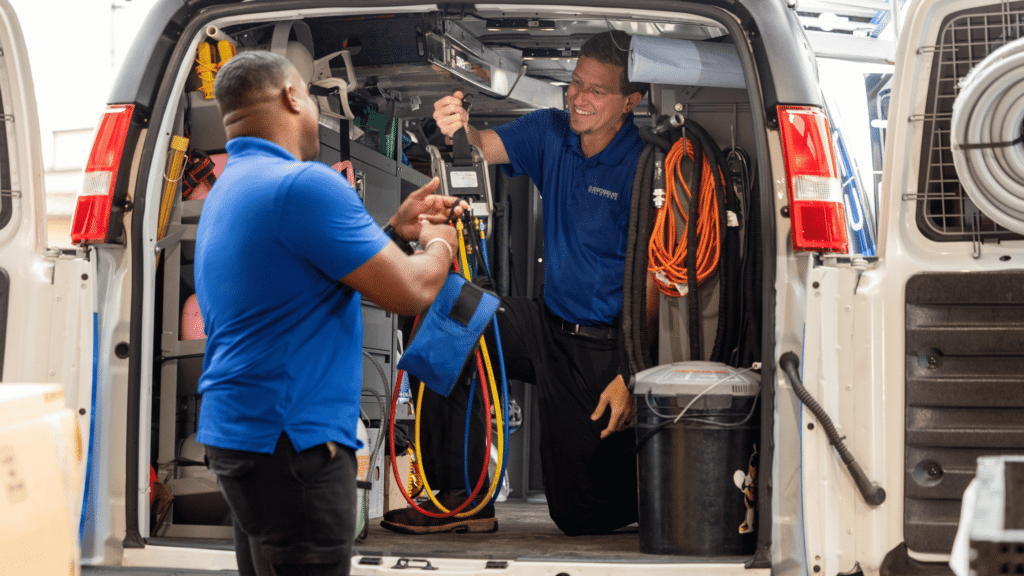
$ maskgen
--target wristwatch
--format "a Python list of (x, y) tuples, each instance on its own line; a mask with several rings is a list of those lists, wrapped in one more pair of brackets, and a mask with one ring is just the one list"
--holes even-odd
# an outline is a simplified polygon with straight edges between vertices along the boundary
[(410, 243), (400, 236), (389, 222), (383, 229), (383, 232), (390, 237), (393, 242), (404, 252), (408, 255), (413, 255), (414, 250)]

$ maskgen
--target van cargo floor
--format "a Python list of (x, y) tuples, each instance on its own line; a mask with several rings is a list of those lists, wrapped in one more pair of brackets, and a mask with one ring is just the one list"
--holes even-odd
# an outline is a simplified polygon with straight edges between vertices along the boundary
[[(532, 560), (536, 559), (578, 561), (661, 563), (666, 562), (723, 562), (731, 559), (649, 555), (640, 552), (638, 526), (634, 524), (608, 535), (571, 537), (564, 535), (550, 519), (546, 505), (519, 501), (507, 501), (496, 504), (498, 532), (488, 533), (407, 535), (394, 532), (380, 527), (380, 518), (371, 519), (367, 538), (355, 546), (355, 553), (364, 556), (478, 558), (493, 560)], [(740, 558), (731, 561), (744, 561)]]

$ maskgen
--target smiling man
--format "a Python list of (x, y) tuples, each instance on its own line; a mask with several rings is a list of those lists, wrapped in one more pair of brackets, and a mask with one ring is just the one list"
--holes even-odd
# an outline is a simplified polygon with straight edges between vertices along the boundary
[[(539, 110), (492, 130), (479, 131), (471, 126), (459, 92), (435, 102), (434, 120), (447, 137), (465, 126), (470, 142), (479, 146), (490, 164), (503, 164), (510, 175), (529, 175), (542, 194), (545, 287), (542, 299), (504, 298), (499, 324), (509, 378), (535, 383), (539, 396), (543, 479), (550, 515), (561, 530), (570, 535), (604, 533), (637, 521), (636, 464), (632, 451), (636, 437), (630, 430), (636, 411), (621, 370), (618, 338), (631, 191), (637, 162), (643, 147), (631, 112), (641, 101), (648, 85), (628, 82), (626, 71), (630, 36), (618, 30), (594, 35), (582, 46), (567, 94), (567, 110)], [(462, 385), (446, 399), (428, 393), (423, 403), (433, 422), (449, 420), (453, 424), (430, 426), (423, 440), (430, 486), (442, 489), (440, 502), (454, 508), (465, 498), (462, 433), (468, 387)], [(409, 508), (386, 513), (382, 526), (402, 532), (491, 531), (498, 529), (492, 505), (469, 518), (430, 518)], [(483, 467), (482, 432), (470, 436), (480, 444), (470, 450), (470, 473)]]

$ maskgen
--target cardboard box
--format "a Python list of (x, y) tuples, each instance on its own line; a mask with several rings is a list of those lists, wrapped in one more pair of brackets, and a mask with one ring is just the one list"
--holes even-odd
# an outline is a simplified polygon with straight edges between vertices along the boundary
[[(395, 480), (391, 465), (391, 460), (389, 455), (385, 460), (385, 466), (386, 474), (384, 480), (384, 511), (409, 507), (408, 503), (404, 497), (401, 488)], [(405, 487), (408, 491), (411, 460), (411, 455), (405, 454), (397, 457), (396, 460), (399, 470), (399, 474)]]
[(65, 407), (63, 388), (57, 384), (0, 384), (0, 512), (0, 575), (67, 574), (76, 575), (80, 573), (80, 553), (78, 541), (78, 526), (80, 509), (79, 478), (79, 463), (82, 457), (81, 438), (74, 413)]

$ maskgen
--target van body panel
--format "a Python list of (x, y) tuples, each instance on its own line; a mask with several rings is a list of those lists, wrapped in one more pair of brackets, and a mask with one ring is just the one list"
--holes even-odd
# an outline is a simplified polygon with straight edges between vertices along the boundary
[[(826, 570), (847, 574), (855, 565), (856, 549), (852, 533), (846, 531), (847, 523), (853, 519), (854, 499), (858, 497), (855, 487), (843, 473), (841, 463), (837, 462), (821, 426), (810, 411), (803, 407), (800, 416), (801, 426), (802, 478), (808, 564)], [(827, 266), (815, 266), (808, 270), (806, 280), (805, 339), (801, 365), (803, 384), (826, 413), (834, 416), (837, 429), (841, 435), (846, 435), (841, 416), (852, 412), (848, 409), (841, 413), (839, 407), (840, 403), (848, 405), (852, 395), (851, 390), (845, 390), (839, 374), (848, 374), (853, 355), (847, 353), (852, 325), (852, 306), (844, 305), (843, 293), (852, 293), (851, 275), (848, 270)]]
[[(893, 469), (888, 477), (900, 498), (892, 502), (891, 514), (899, 516), (909, 557), (924, 561), (945, 561), (959, 520), (960, 498), (973, 474), (976, 458), (985, 454), (1020, 453), (1019, 436), (1022, 424), (999, 408), (1020, 405), (1019, 374), (1004, 346), (1018, 338), (1014, 320), (1019, 314), (1019, 304), (1002, 287), (1019, 273), (1021, 241), (1012, 238), (994, 242), (968, 236), (939, 238), (923, 222), (924, 190), (933, 186), (926, 163), (948, 153), (948, 140), (942, 145), (930, 140), (936, 72), (951, 73), (947, 63), (936, 64), (944, 49), (966, 49), (943, 36), (944, 29), (957, 17), (984, 27), (983, 14), (996, 14), (999, 22), (1019, 19), (1019, 6), (961, 1), (926, 0), (910, 4), (899, 42), (893, 88), (886, 145), (886, 166), (882, 182), (879, 253), (884, 264), (877, 271), (888, 292), (883, 330), (884, 377), (874, 386), (888, 398), (884, 406), (890, 430), (890, 464), (902, 461), (898, 476)], [(975, 55), (988, 46), (980, 44), (970, 52)], [(968, 65), (954, 74), (967, 74)]]
[(71, 512), (77, 528), (79, 516), (84, 516), (83, 499), (89, 467), (95, 462), (86, 448), (93, 440), (96, 404), (93, 400), (95, 389), (94, 373), (98, 364), (94, 356), (95, 323), (97, 319), (96, 287), (97, 277), (95, 262), (80, 251), (48, 247), (43, 159), (37, 107), (25, 40), (13, 9), (7, 0), (0, 0), (0, 97), (3, 127), (0, 137), (0, 275), (3, 279), (0, 298), (0, 382), (62, 383), (66, 406), (75, 412), (83, 450), (78, 472), (77, 493), (71, 496), (77, 507)]
[(775, 109), (779, 104), (822, 106), (821, 94), (817, 89), (817, 67), (813, 50), (804, 33), (795, 12), (784, 3), (773, 0), (757, 0), (745, 4), (751, 18), (741, 22), (747, 29), (755, 31), (750, 36), (751, 45), (757, 57), (758, 73), (764, 92), (764, 104), (767, 115), (771, 118), (775, 118)]
[(118, 564), (122, 557), (122, 542), (125, 529), (125, 452), (127, 421), (127, 392), (128, 368), (127, 351), (130, 343), (128, 320), (130, 313), (130, 267), (124, 263), (128, 253), (122, 246), (106, 246), (105, 249), (94, 249), (97, 281), (97, 314), (95, 388), (95, 419), (92, 423), (94, 437), (89, 448), (93, 455), (90, 461), (90, 480), (82, 542), (83, 564)]
[(4, 193), (0, 200), (0, 241), (6, 246), (16, 242), (19, 250), (33, 252), (42, 255), (46, 247), (45, 215), (46, 211), (42, 150), (34, 88), (25, 41), (12, 6), (6, 2), (0, 5), (3, 30), (2, 44), (3, 52), (1, 83), (5, 132), (4, 137), (5, 150), (3, 183)]
[(55, 294), (52, 282), (55, 267), (54, 259), (46, 253), (45, 202), (41, 141), (33, 86), (25, 42), (12, 7), (6, 2), (0, 5), (3, 29), (0, 83), (4, 132), (0, 184), (0, 201), (4, 215), (0, 229), (0, 266), (6, 275), (4, 319), (4, 350), (0, 357), (3, 380), (11, 382), (55, 382), (48, 373), (51, 334), (49, 319)]
[(828, 439), (821, 422), (806, 408), (801, 409), (804, 497), (805, 513), (821, 525), (819, 530), (808, 529), (806, 533), (828, 535), (808, 544), (808, 562), (819, 556), (825, 561), (826, 569), (848, 574), (858, 567), (866, 572), (877, 570), (885, 553), (899, 543), (901, 520), (890, 505), (899, 492), (901, 445), (891, 439), (885, 420), (889, 399), (880, 385), (883, 354), (878, 343), (885, 340), (883, 329), (885, 322), (885, 285), (876, 282), (877, 276), (861, 268), (835, 264), (834, 260), (826, 258), (823, 264), (813, 267), (804, 281), (807, 295), (806, 332), (802, 362), (803, 385), (830, 417), (845, 445), (870, 480), (885, 489), (887, 497), (881, 506), (868, 505)]

